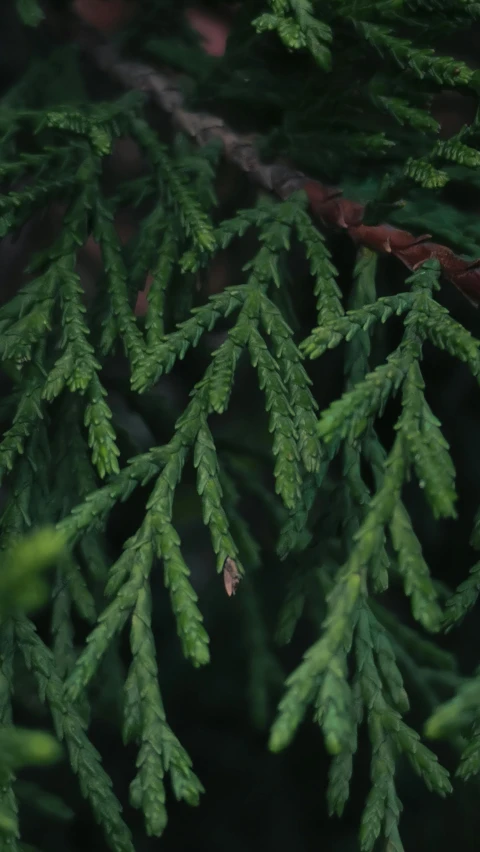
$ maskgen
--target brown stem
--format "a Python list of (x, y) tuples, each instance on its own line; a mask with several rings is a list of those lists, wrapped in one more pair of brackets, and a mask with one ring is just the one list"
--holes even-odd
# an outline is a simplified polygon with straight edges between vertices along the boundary
[(354, 241), (379, 253), (388, 253), (396, 257), (410, 270), (415, 270), (430, 257), (439, 260), (444, 276), (477, 308), (480, 302), (480, 260), (470, 261), (464, 260), (447, 247), (430, 241), (430, 234), (416, 237), (410, 233), (387, 224), (371, 226), (363, 223), (365, 209), (363, 205), (343, 198), (340, 189), (323, 185), (285, 164), (261, 162), (255, 149), (253, 137), (235, 133), (221, 118), (200, 112), (190, 112), (184, 108), (183, 95), (172, 77), (145, 64), (121, 59), (110, 43), (101, 43), (89, 33), (82, 41), (99, 68), (129, 90), (136, 89), (147, 93), (160, 108), (171, 115), (174, 126), (192, 138), (201, 146), (214, 139), (221, 139), (226, 160), (234, 164), (265, 189), (284, 199), (295, 191), (302, 189), (307, 193), (313, 217), (322, 225), (343, 229)]

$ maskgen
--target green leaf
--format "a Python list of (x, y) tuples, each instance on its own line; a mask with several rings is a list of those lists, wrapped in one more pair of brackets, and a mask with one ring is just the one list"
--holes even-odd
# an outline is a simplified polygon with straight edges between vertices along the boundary
[(0, 612), (3, 618), (18, 608), (27, 611), (38, 608), (45, 602), (48, 592), (48, 586), (43, 576), (46, 570), (52, 568), (64, 554), (66, 539), (62, 533), (52, 528), (45, 528), (32, 533), (28, 536), (17, 541), (3, 556), (3, 563), (0, 573)]
[(17, 11), (23, 22), (26, 26), (36, 27), (44, 19), (44, 14), (39, 4), (38, 0), (16, 0), (16, 5)]
[(0, 727), (0, 751), (2, 763), (12, 769), (16, 770), (24, 766), (39, 765), (46, 765), (58, 761), (61, 755), (61, 749), (56, 739), (47, 733), (27, 730), (16, 727)]

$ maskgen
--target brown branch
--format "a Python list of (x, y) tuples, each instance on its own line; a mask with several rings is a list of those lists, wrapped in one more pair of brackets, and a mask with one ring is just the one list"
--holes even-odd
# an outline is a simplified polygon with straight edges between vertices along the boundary
[(163, 74), (148, 65), (121, 59), (110, 44), (92, 42), (91, 33), (85, 40), (86, 49), (99, 67), (127, 89), (135, 89), (148, 93), (153, 101), (163, 110), (171, 115), (174, 126), (192, 138), (201, 146), (214, 139), (221, 139), (226, 160), (234, 164), (265, 189), (284, 199), (295, 191), (302, 189), (307, 193), (314, 218), (322, 225), (344, 229), (354, 241), (379, 253), (393, 254), (410, 270), (414, 270), (430, 257), (439, 260), (444, 276), (477, 308), (480, 303), (480, 260), (468, 261), (461, 258), (447, 247), (430, 241), (430, 235), (415, 237), (411, 233), (386, 224), (374, 226), (363, 224), (365, 206), (342, 197), (340, 189), (325, 186), (282, 163), (265, 164), (261, 162), (255, 149), (253, 137), (237, 134), (220, 118), (203, 113), (190, 112), (183, 107), (183, 96), (174, 79), (167, 74)]

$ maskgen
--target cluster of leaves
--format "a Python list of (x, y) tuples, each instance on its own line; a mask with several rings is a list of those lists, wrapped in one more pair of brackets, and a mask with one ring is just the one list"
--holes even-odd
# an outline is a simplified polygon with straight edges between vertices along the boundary
[[(395, 784), (396, 765), (403, 754), (428, 788), (443, 796), (452, 789), (447, 772), (405, 719), (409, 706), (405, 677), (432, 710), (438, 702), (437, 685), (462, 686), (456, 698), (433, 717), (426, 730), (430, 735), (467, 721), (475, 730), (460, 763), (463, 776), (479, 769), (478, 683), (463, 685), (452, 659), (425, 635), (453, 625), (475, 604), (479, 589), (479, 566), (447, 601), (431, 574), (401, 494), (413, 472), (436, 519), (456, 517), (455, 470), (439, 424), (426, 399), (421, 363), (426, 341), (466, 364), (476, 380), (480, 373), (479, 342), (438, 303), (439, 268), (429, 261), (408, 278), (402, 293), (376, 297), (377, 259), (359, 250), (347, 310), (324, 236), (312, 224), (301, 192), (278, 204), (269, 198), (218, 223), (212, 213), (218, 149), (193, 150), (184, 139), (162, 144), (146, 120), (141, 99), (127, 97), (110, 104), (63, 105), (35, 110), (7, 99), (1, 110), (1, 175), (8, 188), (0, 197), (0, 236), (12, 235), (54, 200), (64, 205), (62, 227), (51, 247), (34, 256), (25, 285), (0, 311), (0, 359), (12, 389), (2, 406), (9, 425), (0, 442), (0, 474), (6, 485), (0, 544), (5, 550), (33, 524), (54, 523), (69, 546), (59, 559), (51, 604), (51, 647), (42, 639), (29, 618), (2, 614), (3, 723), (9, 725), (14, 646), (22, 653), (91, 808), (114, 852), (133, 852), (132, 839), (110, 781), (88, 736), (92, 682), (115, 667), (104, 663), (119, 656), (119, 636), (128, 628), (131, 655), (121, 689), (124, 741), (137, 747), (136, 773), (130, 788), (131, 803), (143, 813), (147, 834), (160, 837), (166, 825), (166, 780), (177, 799), (196, 806), (204, 788), (163, 707), (152, 623), (151, 570), (160, 564), (184, 655), (197, 668), (209, 663), (209, 640), (174, 516), (175, 499), (188, 462), (193, 463), (200, 506), (220, 574), (228, 561), (240, 576), (251, 645), (253, 694), (258, 717), (266, 718), (270, 686), (279, 679), (249, 575), (260, 563), (259, 547), (240, 509), (240, 496), (250, 488), (278, 526), (278, 557), (296, 565), (278, 619), (277, 640), (289, 642), (311, 596), (319, 602), (313, 613), (318, 638), (288, 679), (269, 738), (273, 752), (286, 747), (309, 712), (321, 728), (331, 760), (328, 800), (332, 813), (341, 814), (348, 798), (359, 726), (366, 721), (371, 745), (371, 783), (361, 821), (361, 848), (370, 852), (380, 837), (400, 851), (400, 803)], [(426, 187), (442, 184), (433, 158), (475, 169), (480, 154), (462, 138), (429, 144), (420, 161), (418, 132), (436, 131), (429, 114), (405, 99), (412, 76), (441, 85), (478, 86), (477, 76), (461, 63), (442, 58), (395, 35), (385, 22), (395, 21), (395, 3), (322, 5), (322, 22), (315, 15), (315, 3), (276, 2), (254, 22), (259, 33), (275, 30), (286, 47), (311, 53), (322, 72), (302, 88), (306, 102), (298, 104), (298, 71), (288, 62), (288, 85), (272, 63), (261, 86), (252, 86), (278, 107), (281, 87), (290, 143), (301, 153), (300, 137), (312, 149), (323, 111), (332, 113), (330, 128), (324, 125), (319, 153), (355, 147), (357, 157), (398, 141), (403, 173)], [(144, 396), (220, 323), (226, 329), (165, 442), (123, 463), (103, 375), (107, 357), (121, 351), (128, 367), (131, 391)], [(228, 411), (238, 369), (249, 360), (267, 412), (275, 495), (250, 473), (248, 453), (220, 453), (210, 417)], [(257, 248), (237, 282), (190, 309), (199, 275), (219, 249), (225, 251), (249, 230), (256, 234)], [(317, 316), (308, 337), (299, 343), (287, 320), (288, 262), (294, 243), (307, 263)], [(344, 393), (319, 413), (305, 362), (345, 343)], [(142, 520), (117, 559), (109, 559), (104, 529), (111, 511), (141, 485), (150, 488)], [(103, 162), (120, 134), (132, 137), (144, 154), (145, 174), (110, 191), (104, 181)], [(101, 250), (104, 274), (92, 303), (86, 300), (77, 266), (77, 252), (91, 234)], [(388, 95), (376, 70), (355, 94), (338, 98), (367, 44), (384, 56)], [(124, 199), (147, 205), (135, 241), (124, 250), (114, 226), (115, 212)], [(393, 316), (403, 320), (402, 340), (387, 359), (374, 363), (371, 336)], [(3, 832), (6, 850), (17, 847), (12, 765), (5, 771)], [(406, 626), (381, 601), (390, 583), (404, 587), (418, 631)], [(202, 83), (213, 99), (235, 91), (235, 61), (226, 82), (221, 69), (208, 69)], [(376, 423), (393, 397), (400, 403), (392, 446), (381, 441)], [(415, 131), (400, 137), (370, 132), (379, 109)], [(135, 299), (149, 271), (152, 276), (145, 319), (134, 316)], [(345, 62), (324, 86), (331, 51), (345, 51)], [(26, 24), (36, 23), (36, 2), (17, 3)], [(421, 26), (426, 4), (417, 4), (404, 24)], [(461, 24), (476, 14), (474, 4), (454, 6)], [(405, 71), (392, 93), (391, 62)], [(82, 647), (74, 629), (79, 620), (89, 630)], [(453, 4), (441, 4), (446, 21)]]

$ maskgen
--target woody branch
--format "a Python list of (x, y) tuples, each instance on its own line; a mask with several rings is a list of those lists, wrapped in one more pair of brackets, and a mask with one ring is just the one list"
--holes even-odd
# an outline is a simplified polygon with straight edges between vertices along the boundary
[(242, 135), (231, 129), (221, 118), (200, 112), (185, 110), (183, 96), (172, 74), (160, 72), (149, 65), (122, 59), (110, 43), (99, 41), (97, 34), (84, 31), (80, 41), (100, 69), (128, 89), (144, 91), (163, 111), (171, 115), (173, 126), (185, 133), (201, 146), (214, 139), (221, 140), (225, 159), (239, 168), (260, 186), (285, 200), (295, 191), (304, 190), (308, 197), (313, 218), (322, 226), (343, 229), (355, 243), (365, 246), (378, 253), (393, 255), (410, 270), (414, 270), (428, 259), (435, 258), (439, 261), (445, 278), (460, 290), (465, 297), (477, 308), (480, 303), (480, 259), (473, 261), (465, 260), (443, 245), (431, 241), (430, 235), (417, 236), (388, 224), (368, 225), (363, 222), (365, 207), (361, 204), (344, 198), (340, 189), (325, 185), (282, 163), (263, 163), (258, 156), (254, 143), (254, 137)]

